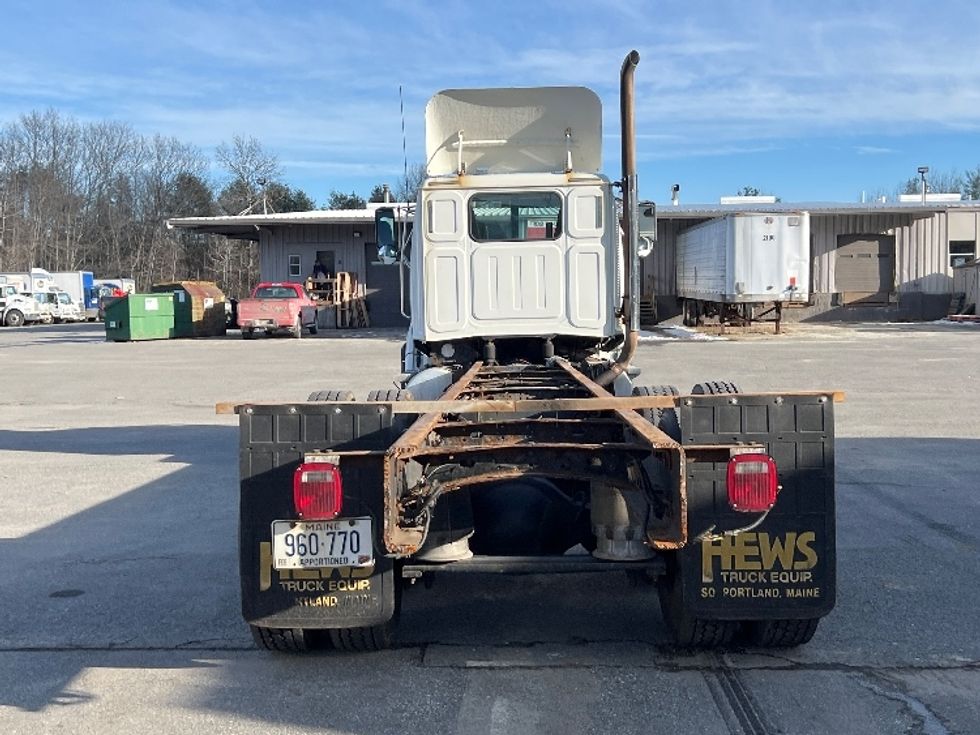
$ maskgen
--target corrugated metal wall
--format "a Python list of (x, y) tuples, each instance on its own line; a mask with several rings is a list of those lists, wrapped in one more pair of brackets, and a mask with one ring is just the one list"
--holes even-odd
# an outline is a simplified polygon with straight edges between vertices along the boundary
[(658, 224), (658, 239), (651, 254), (641, 262), (642, 292), (659, 296), (676, 294), (675, 258), (677, 234), (682, 230), (708, 220), (706, 219), (687, 220), (659, 219)]
[[(364, 242), (374, 240), (374, 224), (361, 225), (333, 224), (299, 225), (276, 227), (260, 231), (260, 273), (263, 280), (281, 281), (292, 280), (304, 280), (311, 275), (318, 250), (332, 249), (336, 251), (335, 262), (337, 271), (353, 272), (362, 283), (366, 277), (366, 270)], [(289, 255), (299, 255), (301, 260), (301, 278), (289, 278)], [(362, 237), (354, 239), (353, 235), (354, 230), (361, 231)]]
[(929, 217), (916, 219), (896, 232), (896, 276), (899, 292), (918, 292), (943, 294), (952, 292), (952, 270), (949, 265), (947, 229), (947, 214), (943, 212)]
[[(838, 235), (879, 234), (896, 236), (895, 284), (899, 292), (950, 293), (953, 275), (948, 263), (947, 212), (922, 215), (908, 214), (811, 214), (812, 266), (811, 270), (812, 290), (816, 293), (835, 293), (834, 269)], [(705, 220), (661, 219), (658, 225), (658, 241), (652, 254), (643, 261), (643, 292), (664, 296), (676, 295), (675, 262), (675, 246), (678, 232)]]

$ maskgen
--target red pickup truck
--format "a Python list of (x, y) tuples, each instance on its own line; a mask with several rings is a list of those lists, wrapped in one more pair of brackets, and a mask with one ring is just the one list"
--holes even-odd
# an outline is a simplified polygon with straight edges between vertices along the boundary
[(271, 336), (275, 331), (287, 331), (295, 338), (300, 338), (305, 327), (312, 335), (318, 332), (317, 320), (318, 306), (309, 296), (301, 284), (286, 282), (262, 282), (255, 287), (249, 298), (241, 300), (238, 305), (238, 324), (244, 339), (250, 339), (260, 330)]

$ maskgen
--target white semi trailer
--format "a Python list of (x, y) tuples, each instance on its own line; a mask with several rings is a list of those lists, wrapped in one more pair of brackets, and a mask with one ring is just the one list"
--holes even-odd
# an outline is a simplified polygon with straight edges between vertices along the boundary
[(676, 246), (676, 275), (677, 293), (682, 302), (685, 325), (702, 324), (705, 318), (717, 317), (721, 323), (751, 323), (773, 314), (778, 332), (783, 306), (788, 303), (805, 304), (809, 301), (810, 266), (810, 238), (809, 215), (806, 211), (731, 214), (696, 225), (678, 234)]

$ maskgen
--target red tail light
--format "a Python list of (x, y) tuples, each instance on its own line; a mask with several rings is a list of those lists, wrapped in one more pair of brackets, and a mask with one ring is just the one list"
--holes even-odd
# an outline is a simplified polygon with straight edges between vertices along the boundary
[(744, 512), (761, 512), (769, 510), (775, 503), (778, 490), (778, 480), (776, 464), (770, 456), (761, 453), (736, 455), (728, 462), (727, 477), (727, 488), (729, 504), (734, 510)]
[(305, 520), (329, 520), (338, 516), (342, 510), (343, 500), (342, 478), (339, 467), (334, 464), (322, 462), (300, 464), (294, 475), (293, 492), (295, 510), (298, 517)]

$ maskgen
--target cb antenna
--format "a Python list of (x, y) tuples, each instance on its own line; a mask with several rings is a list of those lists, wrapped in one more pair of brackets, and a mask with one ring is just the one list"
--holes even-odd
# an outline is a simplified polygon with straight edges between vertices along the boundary
[(401, 118), (401, 128), (403, 147), (403, 179), (406, 185), (408, 180), (407, 165), (407, 150), (406, 141), (405, 122), (403, 98), (402, 86), (400, 83), (399, 88), (400, 114)]

